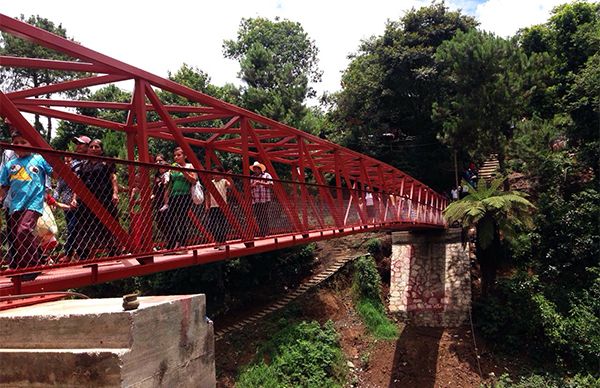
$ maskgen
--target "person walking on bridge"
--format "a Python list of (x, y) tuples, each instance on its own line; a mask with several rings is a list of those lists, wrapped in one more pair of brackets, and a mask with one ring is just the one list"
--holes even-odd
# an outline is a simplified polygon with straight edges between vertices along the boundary
[[(19, 268), (40, 265), (40, 249), (39, 240), (36, 231), (37, 222), (43, 212), (44, 199), (47, 178), (52, 174), (52, 168), (41, 155), (22, 150), (17, 150), (15, 158), (5, 163), (0, 170), (0, 199), (4, 199), (6, 194), (10, 195), (10, 200), (8, 204), (8, 235), (14, 249), (14, 256), (10, 258), (10, 268)], [(12, 128), (11, 133), (12, 144), (31, 147), (28, 140), (24, 138), (18, 130)]]
[(253, 212), (259, 228), (258, 236), (262, 237), (269, 234), (269, 224), (271, 216), (271, 212), (270, 210), (273, 198), (272, 186), (273, 184), (272, 176), (267, 172), (265, 165), (257, 161), (251, 166), (252, 173), (250, 182), (252, 198)]
[[(82, 164), (78, 174), (85, 185), (109, 214), (118, 222), (119, 218), (118, 202), (119, 204), (117, 172), (115, 163), (93, 158), (85, 160)], [(108, 228), (87, 204), (80, 203), (77, 215), (77, 246), (76, 250), (80, 260), (89, 259), (95, 249), (102, 249), (107, 250), (109, 255), (113, 256), (119, 252), (114, 236)], [(105, 156), (103, 142), (99, 139), (93, 139), (88, 146), (88, 155), (99, 157)]]
[[(70, 208), (64, 210), (64, 214), (67, 228), (67, 234), (64, 246), (65, 254), (65, 258), (61, 260), (69, 262), (75, 258), (75, 253), (78, 224), (79, 209), (77, 206), (77, 196), (63, 179), (59, 179), (54, 194), (58, 202), (70, 205)], [(79, 154), (87, 154), (89, 145), (91, 139), (87, 136), (82, 135), (72, 139), (75, 145), (75, 152)], [(81, 159), (74, 159), (70, 156), (65, 156), (65, 164), (69, 165), (72, 171), (80, 178), (80, 172), (85, 160)]]
[[(192, 207), (191, 188), (198, 178), (197, 174), (192, 171), (188, 171), (170, 170), (170, 192), (168, 205), (170, 228), (170, 234), (168, 244), (168, 249), (172, 249), (187, 245), (188, 229), (190, 229), (188, 213)], [(193, 165), (187, 162), (183, 149), (180, 146), (174, 149), (174, 166), (192, 169)]]

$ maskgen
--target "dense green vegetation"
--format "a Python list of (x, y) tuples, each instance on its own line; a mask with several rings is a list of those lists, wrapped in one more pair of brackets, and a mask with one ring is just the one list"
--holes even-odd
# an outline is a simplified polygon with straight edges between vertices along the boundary
[(460, 222), (465, 233), (473, 226), (476, 230), (476, 238), (475, 245), (477, 258), (481, 269), (482, 287), (482, 294), (488, 297), (490, 289), (494, 287), (498, 265), (501, 260), (504, 249), (503, 241), (512, 242), (525, 227), (530, 226), (532, 222), (531, 211), (536, 207), (526, 199), (523, 193), (516, 191), (504, 191), (500, 190), (501, 185), (506, 181), (505, 177), (495, 178), (489, 185), (482, 178), (476, 188), (471, 187), (468, 195), (462, 200), (451, 203), (444, 211), (444, 215), (448, 223)]
[(338, 335), (331, 321), (327, 321), (322, 327), (318, 322), (285, 323), (282, 329), (278, 332), (259, 349), (255, 362), (242, 372), (236, 382), (236, 386), (252, 388), (257, 387), (342, 387), (345, 376), (346, 364), (338, 340)]
[(518, 40), (528, 55), (545, 55), (548, 59), (545, 77), (546, 88), (538, 90), (528, 107), (529, 115), (520, 119), (507, 145), (507, 159), (513, 171), (522, 173), (529, 179), (531, 196), (537, 208), (534, 218), (534, 228), (528, 232), (521, 232), (507, 254), (515, 273), (501, 282), (498, 292), (477, 303), (476, 318), (483, 332), (508, 351), (527, 352), (532, 356), (561, 370), (599, 373), (600, 347), (600, 194), (598, 190), (598, 162), (599, 94), (588, 86), (599, 79), (600, 69), (593, 65), (597, 61), (600, 38), (600, 4), (577, 2), (556, 8), (548, 23), (521, 31)]
[(572, 377), (561, 378), (547, 374), (533, 374), (528, 376), (524, 376), (517, 379), (512, 379), (507, 374), (503, 374), (495, 384), (493, 388), (567, 388), (592, 388), (600, 386), (600, 379), (589, 376), (576, 375)]
[(356, 309), (366, 326), (368, 331), (376, 338), (381, 339), (394, 339), (398, 337), (398, 327), (386, 315), (386, 311), (382, 300), (381, 283), (381, 279), (376, 266), (375, 261), (371, 255), (367, 255), (359, 258), (355, 262), (355, 267), (353, 283), (353, 293)]

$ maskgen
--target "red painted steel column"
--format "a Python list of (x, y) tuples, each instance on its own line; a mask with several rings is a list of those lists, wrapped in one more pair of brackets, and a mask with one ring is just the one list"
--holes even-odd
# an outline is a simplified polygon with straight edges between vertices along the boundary
[[(142, 251), (151, 252), (153, 243), (152, 234), (153, 216), (152, 212), (151, 191), (149, 173), (149, 168), (140, 168), (138, 172), (140, 175), (140, 216), (137, 220), (141, 224), (137, 226), (141, 231), (141, 244), (140, 248)], [(147, 86), (146, 82), (136, 78), (134, 91), (135, 95), (134, 99), (136, 118), (136, 134), (138, 150), (138, 157), (139, 161), (146, 163), (150, 162), (148, 142), (147, 114), (144, 91)]]
[[(329, 190), (323, 187), (327, 185), (321, 173), (310, 156), (306, 151), (304, 140), (302, 140), (300, 144), (301, 153), (302, 157), (305, 157), (309, 165), (308, 167), (313, 171), (313, 175), (317, 181), (319, 185), (319, 191), (326, 201), (331, 209), (335, 209), (335, 202), (333, 199)], [(335, 223), (338, 228), (343, 227), (343, 222), (338, 217), (334, 210), (332, 214)]]
[(247, 117), (242, 117), (240, 123), (242, 147), (242, 164), (243, 174), (249, 178), (243, 180), (243, 186), (244, 196), (246, 200), (246, 206), (242, 206), (247, 220), (251, 220), (251, 229), (247, 230), (245, 235), (248, 240), (252, 239), (255, 234), (259, 230), (257, 221), (254, 217), (252, 208), (252, 197), (250, 185), (250, 178), (249, 143), (249, 123)]
[(409, 194), (409, 204), (408, 217), (411, 222), (414, 222), (416, 218), (416, 216), (414, 220), (412, 215), (414, 203), (413, 202), (414, 190), (415, 182), (414, 179), (411, 183), (411, 186)]
[(336, 189), (336, 193), (338, 205), (337, 208), (332, 209), (333, 213), (337, 214), (337, 217), (341, 219), (341, 216), (344, 209), (344, 202), (342, 188), (342, 176), (341, 178), (342, 173), (341, 169), (340, 156), (338, 151), (334, 149), (334, 163), (335, 169)]
[(300, 190), (301, 194), (300, 198), (300, 209), (301, 209), (303, 218), (302, 219), (303, 225), (305, 229), (302, 231), (306, 231), (309, 229), (308, 218), (308, 204), (310, 200), (305, 185), (306, 181), (305, 177), (304, 154), (303, 140), (299, 136), (296, 138), (298, 146), (298, 182), (300, 182)]
[[(296, 232), (302, 230), (295, 205), (291, 203), (282, 187), (280, 182), (274, 182), (273, 189), (275, 195), (280, 202)], [(252, 139), (255, 146), (261, 158), (263, 163), (267, 167), (268, 171), (274, 179), (279, 180), (279, 178), (269, 158), (253, 128), (248, 124), (248, 133)]]

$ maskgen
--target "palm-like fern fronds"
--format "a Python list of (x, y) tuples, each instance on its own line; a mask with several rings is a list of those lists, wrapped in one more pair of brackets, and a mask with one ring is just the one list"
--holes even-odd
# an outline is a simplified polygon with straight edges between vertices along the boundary
[(532, 214), (535, 207), (530, 201), (525, 198), (526, 194), (514, 191), (506, 192), (499, 190), (505, 178), (500, 177), (495, 179), (488, 185), (484, 180), (480, 180), (476, 189), (472, 187), (468, 195), (464, 198), (449, 205), (444, 211), (444, 215), (449, 223), (459, 221), (466, 228), (476, 226), (483, 249), (492, 240), (496, 226), (509, 239), (516, 227), (532, 225)]

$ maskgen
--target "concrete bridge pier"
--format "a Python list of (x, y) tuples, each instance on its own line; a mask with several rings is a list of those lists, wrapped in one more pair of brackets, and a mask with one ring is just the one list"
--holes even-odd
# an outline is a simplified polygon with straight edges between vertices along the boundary
[(205, 316), (205, 295), (182, 295), (178, 296), (153, 296), (138, 298), (139, 306), (137, 310), (123, 311), (121, 298), (65, 300), (0, 311), (0, 387), (23, 387), (214, 387), (216, 383), (215, 371), (213, 325)]
[(466, 250), (462, 247), (460, 230), (450, 229), (442, 231), (392, 232), (392, 247), (390, 293), (390, 312), (398, 314), (409, 322), (418, 326), (441, 327), (457, 327), (467, 321), (471, 302), (470, 260)]

